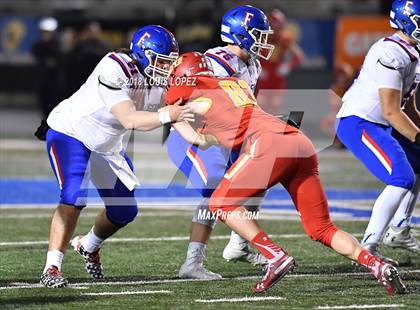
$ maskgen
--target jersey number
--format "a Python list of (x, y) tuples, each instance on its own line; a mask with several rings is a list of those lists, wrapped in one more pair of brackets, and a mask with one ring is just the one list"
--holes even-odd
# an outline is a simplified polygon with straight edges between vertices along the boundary
[(215, 53), (216, 54), (222, 57), (227, 61), (232, 60), (230, 59), (234, 58), (234, 56), (230, 54), (229, 54), (225, 51), (224, 50), (220, 50)]
[(218, 84), (229, 96), (232, 101), (236, 107), (242, 107), (254, 105), (258, 105), (257, 104), (256, 100), (249, 85), (243, 80), (239, 80), (237, 82), (230, 80), (221, 80)]

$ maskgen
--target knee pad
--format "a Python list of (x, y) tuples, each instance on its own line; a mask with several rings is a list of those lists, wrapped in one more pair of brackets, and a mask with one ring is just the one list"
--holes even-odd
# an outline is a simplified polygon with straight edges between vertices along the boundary
[(330, 221), (327, 223), (312, 225), (307, 225), (304, 227), (305, 231), (312, 240), (317, 241), (329, 247), (331, 247), (331, 242), (334, 235), (338, 230), (338, 228)]
[(212, 213), (209, 209), (209, 198), (203, 198), (199, 205), (195, 210), (193, 215), (192, 222), (195, 223), (201, 224), (212, 228), (213, 229), (216, 223), (216, 219), (214, 217)]
[(136, 218), (138, 211), (137, 205), (131, 205), (129, 206), (118, 206), (106, 207), (106, 214), (108, 219), (115, 225), (121, 227), (125, 226)]

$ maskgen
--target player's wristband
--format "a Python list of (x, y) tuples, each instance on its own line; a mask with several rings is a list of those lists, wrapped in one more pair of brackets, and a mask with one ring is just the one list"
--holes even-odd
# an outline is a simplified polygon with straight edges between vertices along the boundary
[(420, 146), (420, 132), (418, 132), (415, 137), (415, 143), (416, 145)]
[(169, 110), (165, 109), (165, 110), (158, 112), (159, 117), (159, 121), (160, 121), (162, 125), (164, 125), (172, 122), (171, 119), (170, 115)]

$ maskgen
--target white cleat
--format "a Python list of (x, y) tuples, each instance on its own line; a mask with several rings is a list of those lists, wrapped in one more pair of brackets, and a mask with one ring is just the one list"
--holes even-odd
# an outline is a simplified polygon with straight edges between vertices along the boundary
[(371, 243), (369, 244), (363, 244), (362, 246), (373, 255), (378, 258), (382, 260), (385, 263), (387, 263), (393, 266), (398, 267), (399, 264), (398, 261), (392, 259), (383, 255), (379, 252), (379, 245), (377, 244)]
[(401, 248), (412, 252), (420, 255), (420, 241), (415, 238), (410, 226), (404, 227), (405, 228), (394, 227), (390, 226), (387, 231), (383, 240), (383, 244), (390, 247), (395, 248)]
[(208, 270), (204, 267), (202, 263), (191, 263), (185, 262), (181, 267), (177, 275), (181, 278), (197, 279), (208, 280), (218, 280), (223, 279), (221, 275)]
[(253, 249), (251, 249), (246, 241), (245, 242), (237, 243), (230, 241), (226, 246), (223, 252), (223, 257), (227, 262), (234, 261), (243, 261), (248, 262), (255, 266), (259, 265), (262, 266), (266, 266), (268, 263), (267, 259), (262, 255), (260, 253), (256, 253)]
[(204, 249), (196, 249), (188, 253), (187, 258), (183, 265), (180, 268), (178, 275), (181, 278), (197, 279), (208, 280), (218, 280), (223, 279), (221, 275), (208, 270), (203, 266), (203, 261), (205, 260)]

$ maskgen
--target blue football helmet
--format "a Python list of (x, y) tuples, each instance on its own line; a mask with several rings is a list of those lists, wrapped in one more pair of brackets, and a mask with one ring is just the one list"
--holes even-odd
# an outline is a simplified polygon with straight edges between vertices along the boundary
[(390, 14), (390, 24), (392, 28), (397, 29), (401, 31), (405, 34), (412, 38), (417, 42), (420, 43), (420, 0), (395, 0), (392, 5), (392, 8)]
[(171, 66), (179, 56), (179, 49), (178, 44), (173, 34), (168, 30), (158, 25), (150, 25), (139, 29), (135, 32), (131, 40), (130, 49), (134, 58), (139, 62), (142, 73), (154, 80), (167, 79), (169, 76)]
[(234, 44), (247, 51), (252, 56), (258, 58), (269, 59), (271, 56), (275, 46), (268, 44), (268, 36), (274, 32), (271, 29), (266, 15), (260, 10), (249, 5), (242, 6), (236, 7), (230, 10), (223, 16), (221, 30), (221, 38), (223, 42)]

